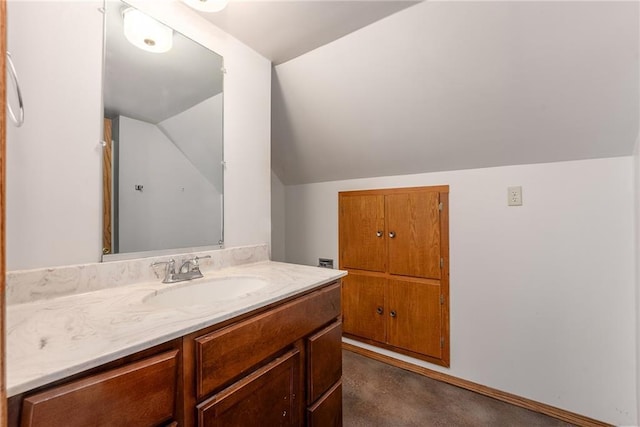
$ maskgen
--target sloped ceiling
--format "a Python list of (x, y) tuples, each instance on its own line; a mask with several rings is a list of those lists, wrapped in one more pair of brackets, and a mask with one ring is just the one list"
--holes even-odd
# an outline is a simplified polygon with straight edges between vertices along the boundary
[(639, 133), (638, 2), (429, 2), (419, 3), (338, 40), (275, 67), (273, 75), (272, 112), (272, 168), (286, 185), (365, 177), (630, 155)]
[(232, 0), (223, 11), (215, 13), (197, 12), (204, 18), (251, 47), (263, 56), (269, 59), (275, 64), (280, 64), (350, 33), (398, 11), (417, 3), (417, 1), (389, 0), (340, 0)]

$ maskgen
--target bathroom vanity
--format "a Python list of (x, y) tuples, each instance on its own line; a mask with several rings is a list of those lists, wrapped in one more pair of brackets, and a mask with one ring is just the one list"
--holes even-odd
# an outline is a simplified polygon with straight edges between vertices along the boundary
[[(262, 261), (206, 272), (204, 279), (171, 285), (145, 282), (9, 306), (8, 381), (10, 426), (78, 426), (101, 425), (154, 426), (228, 426), (238, 425), (341, 426), (341, 308), (340, 271)], [(231, 286), (235, 277), (240, 290), (247, 279), (265, 282), (263, 287), (214, 302), (204, 293), (200, 304), (182, 306), (183, 294), (191, 287), (197, 291), (198, 287)], [(156, 303), (163, 294), (175, 295), (176, 307)], [(66, 325), (55, 333), (44, 329), (57, 325)], [(50, 324), (42, 323), (48, 315)]]

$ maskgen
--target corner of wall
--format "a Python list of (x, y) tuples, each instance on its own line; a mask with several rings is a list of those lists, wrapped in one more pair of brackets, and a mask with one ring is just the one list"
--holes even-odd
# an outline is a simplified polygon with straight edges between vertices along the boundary
[(637, 139), (633, 157), (634, 181), (633, 185), (635, 200), (634, 224), (635, 230), (635, 253), (634, 257), (635, 263), (636, 305), (636, 394), (637, 422), (640, 423), (640, 332), (640, 263), (638, 259), (640, 255), (640, 134)]
[(285, 262), (286, 260), (285, 233), (286, 231), (285, 209), (286, 211), (285, 187), (277, 174), (272, 169), (271, 174), (271, 215), (272, 233), (271, 260)]

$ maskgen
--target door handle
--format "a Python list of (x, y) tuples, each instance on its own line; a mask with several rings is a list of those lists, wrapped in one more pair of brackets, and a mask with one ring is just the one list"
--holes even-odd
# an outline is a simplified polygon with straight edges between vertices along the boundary
[(377, 231), (376, 234), (377, 237), (382, 237), (383, 233), (382, 231)]
[(383, 311), (383, 307), (379, 307), (381, 306), (377, 307), (376, 312), (380, 315), (382, 315), (384, 310)]
[(395, 238), (396, 234), (396, 233), (392, 231), (390, 232), (389, 233), (389, 237), (391, 238)]
[(391, 310), (393, 311), (390, 311), (390, 316), (394, 318), (398, 315), (397, 314), (395, 310)]

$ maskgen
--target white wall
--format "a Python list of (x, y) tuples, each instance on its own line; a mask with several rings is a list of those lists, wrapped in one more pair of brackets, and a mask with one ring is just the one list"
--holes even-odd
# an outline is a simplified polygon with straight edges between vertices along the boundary
[[(286, 187), (286, 261), (314, 265), (319, 256), (337, 257), (337, 194), (343, 190), (448, 184), (450, 188), (451, 323), (451, 369), (446, 369), (398, 355), (402, 359), (462, 378), (615, 424), (636, 425), (636, 333), (634, 267), (633, 169), (631, 156), (616, 158), (493, 168), (339, 181)], [(507, 207), (507, 186), (522, 185), (524, 206)]]
[(25, 105), (25, 123), (20, 129), (8, 124), (7, 132), (7, 268), (11, 270), (45, 266), (96, 261), (100, 259), (102, 245), (101, 216), (101, 136), (102, 14), (98, 12), (101, 1), (71, 2), (46, 2), (9, 0), (8, 5), (8, 47), (16, 66)]
[(275, 261), (285, 261), (286, 257), (285, 252), (286, 215), (285, 208), (285, 187), (277, 176), (272, 170), (271, 175), (271, 191), (272, 195), (271, 204), (272, 232), (271, 259)]
[(217, 94), (159, 123), (158, 126), (199, 171), (214, 185), (219, 192), (223, 192), (222, 171), (222, 165), (223, 155), (221, 147), (223, 146), (223, 130), (222, 126), (223, 110), (223, 94)]
[[(26, 122), (24, 128), (16, 129), (9, 125), (8, 133), (7, 198), (7, 266), (9, 270), (99, 261), (102, 247), (101, 150), (98, 146), (101, 136), (102, 15), (98, 11), (101, 1), (48, 1), (10, 0), (8, 5), (9, 47), (13, 52), (26, 104)], [(225, 188), (225, 243), (227, 247), (270, 241), (270, 105), (271, 65), (269, 61), (203, 19), (181, 2), (140, 1), (131, 1), (189, 37), (222, 55), (227, 72), (224, 85)]]
[[(208, 180), (155, 125), (121, 116), (118, 121), (119, 127), (119, 198), (119, 252), (130, 252), (215, 245), (220, 238), (221, 211), (220, 196), (213, 183)], [(135, 185), (143, 185), (143, 191), (134, 190)]]
[[(636, 305), (636, 335), (637, 339), (636, 354), (636, 385), (637, 419), (640, 424), (640, 133), (636, 140), (636, 142), (633, 156), (634, 172), (635, 213), (635, 257)], [(640, 23), (640, 11), (637, 18)], [(640, 28), (638, 32), (638, 37), (640, 37)], [(640, 80), (640, 73), (638, 77)]]
[(637, 342), (636, 355), (637, 359), (636, 368), (637, 379), (636, 380), (637, 388), (636, 392), (638, 416), (638, 422), (640, 422), (640, 259), (640, 171), (640, 138), (639, 136), (635, 149), (633, 157), (634, 169), (635, 212), (635, 264), (636, 268), (635, 272), (636, 288), (636, 320), (637, 318), (636, 331)]

